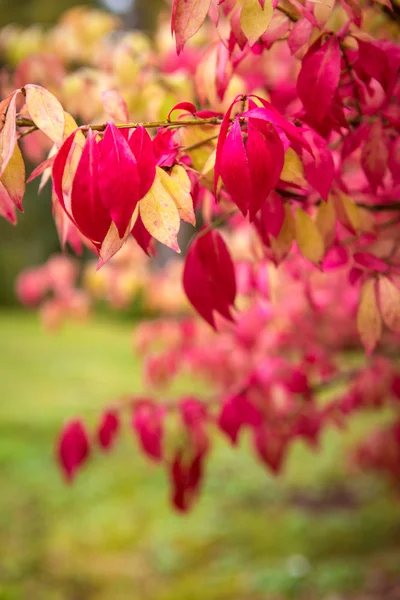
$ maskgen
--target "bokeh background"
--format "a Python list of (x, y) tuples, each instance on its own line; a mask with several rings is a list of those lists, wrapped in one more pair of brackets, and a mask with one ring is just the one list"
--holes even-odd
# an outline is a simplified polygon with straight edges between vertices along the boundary
[[(37, 196), (37, 183), (29, 184), (24, 212), (16, 229), (1, 219), (0, 234), (0, 600), (263, 600), (304, 599), (349, 600), (400, 600), (400, 494), (388, 482), (350, 470), (345, 456), (356, 439), (378, 421), (376, 415), (362, 416), (345, 432), (327, 431), (318, 454), (296, 443), (285, 473), (276, 479), (254, 460), (245, 438), (240, 449), (235, 451), (222, 441), (216, 442), (201, 499), (190, 514), (183, 516), (174, 513), (168, 501), (168, 485), (164, 472), (151, 466), (139, 453), (127, 426), (117, 449), (108, 456), (96, 456), (71, 487), (64, 485), (54, 459), (54, 438), (64, 420), (79, 413), (92, 425), (104, 404), (126, 392), (141, 393), (141, 360), (131, 349), (132, 324), (127, 317), (101, 311), (84, 324), (71, 323), (56, 333), (45, 333), (36, 314), (21, 309), (15, 300), (14, 280), (20, 269), (41, 263), (60, 248), (50, 209), (49, 189)], [(13, 22), (32, 27), (54, 23), (63, 11), (73, 5), (72, 0), (0, 0), (0, 27)], [(122, 15), (124, 26), (140, 28), (151, 35), (162, 1), (105, 0), (101, 7)], [(181, 378), (173, 389), (178, 393), (208, 394), (200, 383)]]

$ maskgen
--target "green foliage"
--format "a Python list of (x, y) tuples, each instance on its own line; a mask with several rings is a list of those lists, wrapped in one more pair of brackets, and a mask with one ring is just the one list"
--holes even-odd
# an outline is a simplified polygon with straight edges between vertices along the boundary
[[(330, 430), (323, 439), (323, 451), (317, 455), (298, 443), (293, 450), (286, 474), (275, 480), (253, 459), (249, 449), (233, 450), (220, 441), (210, 462), (204, 494), (193, 512), (183, 518), (172, 512), (166, 497), (165, 475), (140, 456), (125, 424), (125, 433), (115, 452), (92, 463), (70, 488), (63, 483), (53, 458), (54, 433), (66, 417), (80, 412), (92, 426), (99, 407), (129, 388), (140, 394), (140, 363), (133, 361), (126, 341), (127, 325), (95, 320), (84, 328), (71, 324), (55, 336), (43, 333), (36, 319), (27, 314), (9, 313), (0, 315), (2, 368), (0, 382), (0, 512), (0, 599), (16, 600), (21, 598), (107, 600), (143, 599), (162, 600), (295, 599), (325, 598), (364, 587), (375, 573), (384, 573), (387, 580), (399, 573), (398, 563), (400, 506), (393, 496), (372, 478), (352, 479), (343, 467), (343, 454), (359, 433), (372, 425), (372, 419), (362, 417), (347, 434), (343, 445), (341, 434)], [(190, 382), (180, 382), (180, 390), (190, 391)], [(22, 355), (25, 363), (22, 378), (19, 363)]]

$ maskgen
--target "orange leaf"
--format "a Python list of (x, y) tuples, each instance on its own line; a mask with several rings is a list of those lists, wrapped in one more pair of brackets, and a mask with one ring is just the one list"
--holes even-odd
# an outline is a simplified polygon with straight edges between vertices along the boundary
[(382, 331), (382, 322), (376, 297), (375, 280), (369, 279), (363, 283), (360, 293), (360, 297), (357, 315), (357, 326), (361, 340), (368, 354), (372, 352), (381, 337)]
[(400, 291), (386, 276), (379, 279), (378, 289), (379, 291), (379, 303), (383, 320), (388, 328), (397, 333), (400, 333)]

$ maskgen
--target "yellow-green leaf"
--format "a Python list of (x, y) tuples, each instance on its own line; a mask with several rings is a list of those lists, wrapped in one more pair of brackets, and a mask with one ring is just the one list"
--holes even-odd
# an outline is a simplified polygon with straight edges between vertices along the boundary
[(386, 277), (381, 277), (379, 281), (379, 300), (382, 318), (388, 328), (397, 333), (400, 333), (400, 290)]
[(303, 256), (315, 264), (320, 264), (324, 256), (325, 251), (324, 240), (316, 224), (307, 213), (300, 208), (297, 208), (295, 213), (296, 235), (296, 239), (299, 249)]
[(326, 247), (330, 246), (334, 239), (335, 235), (336, 217), (336, 213), (333, 201), (331, 197), (329, 197), (327, 202), (323, 202), (319, 205), (316, 217), (316, 224), (324, 240)]
[(41, 86), (30, 84), (25, 86), (26, 96), (26, 104), (30, 115), (36, 126), (48, 136), (51, 140), (59, 145), (62, 144), (65, 124), (65, 117), (63, 107), (54, 95)]
[(289, 183), (294, 183), (301, 186), (306, 184), (304, 176), (304, 168), (302, 163), (299, 157), (296, 153), (292, 148), (288, 148), (288, 149), (285, 153), (283, 169), (279, 178)]
[(295, 236), (295, 225), (291, 207), (285, 204), (285, 217), (281, 229), (277, 238), (270, 236), (270, 243), (274, 256), (276, 262), (279, 263), (286, 257), (292, 246)]
[(12, 200), (21, 211), (22, 209), (22, 199), (24, 195), (26, 186), (25, 181), (25, 164), (18, 144), (15, 144), (14, 151), (7, 165), (1, 178), (1, 180), (9, 195)]
[(361, 341), (365, 348), (369, 355), (374, 349), (381, 337), (382, 331), (382, 322), (376, 297), (375, 280), (370, 279), (365, 281), (361, 289), (359, 304), (357, 315), (357, 326)]
[(250, 45), (251, 46), (255, 44), (260, 37), (267, 29), (271, 21), (273, 14), (272, 0), (265, 0), (264, 8), (261, 8), (260, 3), (256, 0), (244, 0), (243, 6), (240, 15), (240, 26)]
[[(63, 135), (63, 141), (65, 141), (69, 136), (71, 134), (78, 129), (78, 125), (72, 116), (68, 112), (64, 111), (64, 117), (65, 121)], [(83, 148), (86, 139), (82, 131), (78, 131), (75, 136), (74, 141), (76, 143)]]
[(145, 227), (152, 236), (159, 241), (177, 252), (180, 252), (177, 236), (180, 226), (180, 218), (178, 209), (173, 198), (168, 190), (163, 184), (165, 181), (162, 169), (156, 167), (156, 176), (152, 186), (147, 194), (140, 200), (139, 207), (140, 215)]

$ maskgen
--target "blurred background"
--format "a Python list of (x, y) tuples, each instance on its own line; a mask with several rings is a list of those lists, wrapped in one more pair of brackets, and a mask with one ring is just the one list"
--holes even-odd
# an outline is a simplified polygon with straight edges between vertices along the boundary
[[(2, 219), (0, 225), (0, 600), (279, 600), (300, 598), (306, 600), (400, 600), (400, 492), (369, 474), (353, 476), (346, 464), (347, 451), (360, 435), (377, 423), (376, 414), (359, 417), (345, 433), (331, 430), (324, 435), (319, 454), (296, 442), (284, 474), (276, 479), (254, 460), (246, 438), (236, 451), (220, 440), (216, 441), (201, 500), (187, 516), (176, 515), (169, 502), (167, 477), (140, 454), (126, 424), (122, 439), (110, 456), (94, 456), (72, 487), (64, 484), (54, 460), (54, 439), (64, 420), (79, 414), (92, 426), (101, 410), (113, 397), (142, 391), (141, 360), (131, 352), (131, 325), (126, 319), (119, 320), (102, 310), (83, 325), (72, 322), (55, 333), (45, 332), (36, 314), (19, 308), (14, 291), (15, 278), (21, 269), (40, 264), (60, 248), (50, 209), (49, 186), (38, 196), (36, 182), (30, 183), (24, 203), (25, 211), (15, 228)], [(55, 22), (63, 11), (75, 5), (72, 0), (0, 0), (0, 27), (15, 23), (30, 27), (33, 36), (37, 24), (48, 26)], [(106, 0), (87, 4), (116, 12), (125, 26), (152, 33), (158, 12), (164, 7), (161, 0)], [(180, 378), (171, 392), (207, 394), (207, 389), (187, 378)]]

